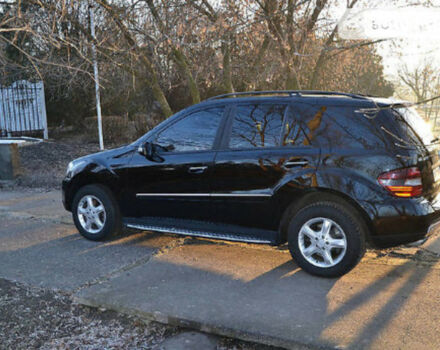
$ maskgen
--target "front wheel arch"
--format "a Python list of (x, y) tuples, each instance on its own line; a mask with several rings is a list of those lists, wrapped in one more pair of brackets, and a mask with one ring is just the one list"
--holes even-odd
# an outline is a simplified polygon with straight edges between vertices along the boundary
[(85, 173), (77, 174), (71, 181), (69, 188), (68, 193), (66, 193), (66, 202), (68, 210), (72, 210), (73, 199), (78, 191), (83, 187), (89, 185), (97, 185), (102, 186), (108, 189), (115, 197), (117, 200), (119, 193), (117, 184), (117, 180), (110, 176), (106, 176), (104, 180), (102, 174), (97, 174), (90, 172)]

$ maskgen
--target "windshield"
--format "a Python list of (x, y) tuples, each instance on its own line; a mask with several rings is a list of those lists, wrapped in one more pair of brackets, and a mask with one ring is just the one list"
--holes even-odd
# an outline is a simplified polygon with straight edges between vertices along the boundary
[(433, 134), (430, 126), (418, 113), (414, 108), (400, 107), (395, 109), (408, 125), (417, 135), (423, 143), (425, 145), (429, 145), (434, 142), (435, 138)]

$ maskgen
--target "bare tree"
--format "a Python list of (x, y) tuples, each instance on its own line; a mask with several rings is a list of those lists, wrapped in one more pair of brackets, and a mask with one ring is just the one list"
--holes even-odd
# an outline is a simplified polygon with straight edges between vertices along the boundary
[[(258, 0), (254, 1), (172, 0), (95, 0), (97, 31), (95, 40), (89, 35), (88, 14), (88, 0), (19, 0), (0, 5), (0, 59), (4, 76), (11, 76), (11, 72), (33, 71), (47, 81), (46, 85), (56, 97), (64, 96), (63, 104), (70, 98), (73, 111), (80, 105), (85, 105), (81, 118), (91, 111), (92, 105), (85, 102), (88, 93), (92, 99), (91, 43), (96, 45), (100, 65), (103, 105), (104, 113), (127, 113), (146, 112), (156, 105), (151, 101), (156, 101), (163, 116), (167, 117), (177, 110), (213, 94), (243, 90), (318, 87), (325, 89), (365, 91), (370, 93), (390, 91), (384, 80), (380, 57), (376, 53), (372, 42), (353, 43), (337, 39), (334, 21), (326, 20), (337, 0)], [(358, 0), (351, 0), (347, 6), (354, 6)]]
[[(414, 68), (410, 69), (407, 65), (403, 65), (398, 72), (398, 76), (400, 80), (404, 85), (409, 93), (415, 97), (416, 102), (420, 102), (431, 99), (436, 96), (440, 95), (440, 69), (434, 66), (431, 60), (426, 60)], [(433, 100), (419, 107), (423, 113), (426, 119), (433, 121), (434, 125), (436, 125), (438, 116), (440, 111), (440, 102), (437, 100)]]

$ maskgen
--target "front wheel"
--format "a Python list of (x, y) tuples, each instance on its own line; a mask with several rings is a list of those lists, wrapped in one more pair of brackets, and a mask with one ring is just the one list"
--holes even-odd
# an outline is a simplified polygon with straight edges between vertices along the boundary
[(341, 204), (332, 202), (317, 202), (302, 209), (292, 218), (288, 227), (288, 245), (292, 256), (300, 267), (311, 274), (326, 277), (338, 277), (350, 271), (361, 259), (365, 252), (365, 228), (360, 218), (349, 208)]
[(106, 187), (99, 185), (88, 185), (79, 189), (75, 196), (73, 201), (72, 212), (74, 223), (81, 235), (90, 240), (96, 241), (105, 239), (121, 231), (121, 217), (117, 203), (112, 193)]

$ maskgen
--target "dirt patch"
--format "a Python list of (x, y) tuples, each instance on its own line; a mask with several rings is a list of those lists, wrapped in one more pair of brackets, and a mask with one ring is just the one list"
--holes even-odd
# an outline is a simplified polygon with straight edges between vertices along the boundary
[[(102, 349), (160, 349), (160, 344), (167, 339), (185, 331), (184, 329), (164, 325), (154, 322), (149, 322), (133, 317), (123, 315), (112, 311), (95, 309), (73, 303), (69, 295), (63, 293), (25, 286), (0, 278), (0, 349), (82, 349), (95, 350)], [(265, 350), (276, 349), (267, 346), (239, 341), (225, 338), (218, 338), (217, 349), (225, 350), (229, 349), (244, 350)]]
[(22, 170), (22, 174), (14, 183), (10, 183), (10, 187), (44, 188), (50, 189), (60, 189), (62, 179), (65, 175), (66, 169), (69, 162), (74, 159), (85, 155), (99, 151), (98, 145), (94, 143), (85, 143), (78, 139), (74, 139), (69, 141), (63, 141), (43, 142), (19, 147), (20, 160)]
[(56, 348), (73, 349), (86, 347), (90, 349), (115, 348), (150, 348), (163, 341), (165, 337), (170, 336), (177, 332), (177, 329), (154, 323), (146, 324), (137, 319), (117, 314), (110, 311), (101, 311), (74, 304), (67, 295), (40, 289), (26, 287), (4, 280), (0, 280), (0, 329), (1, 349), (27, 349), (31, 348), (52, 349)]

